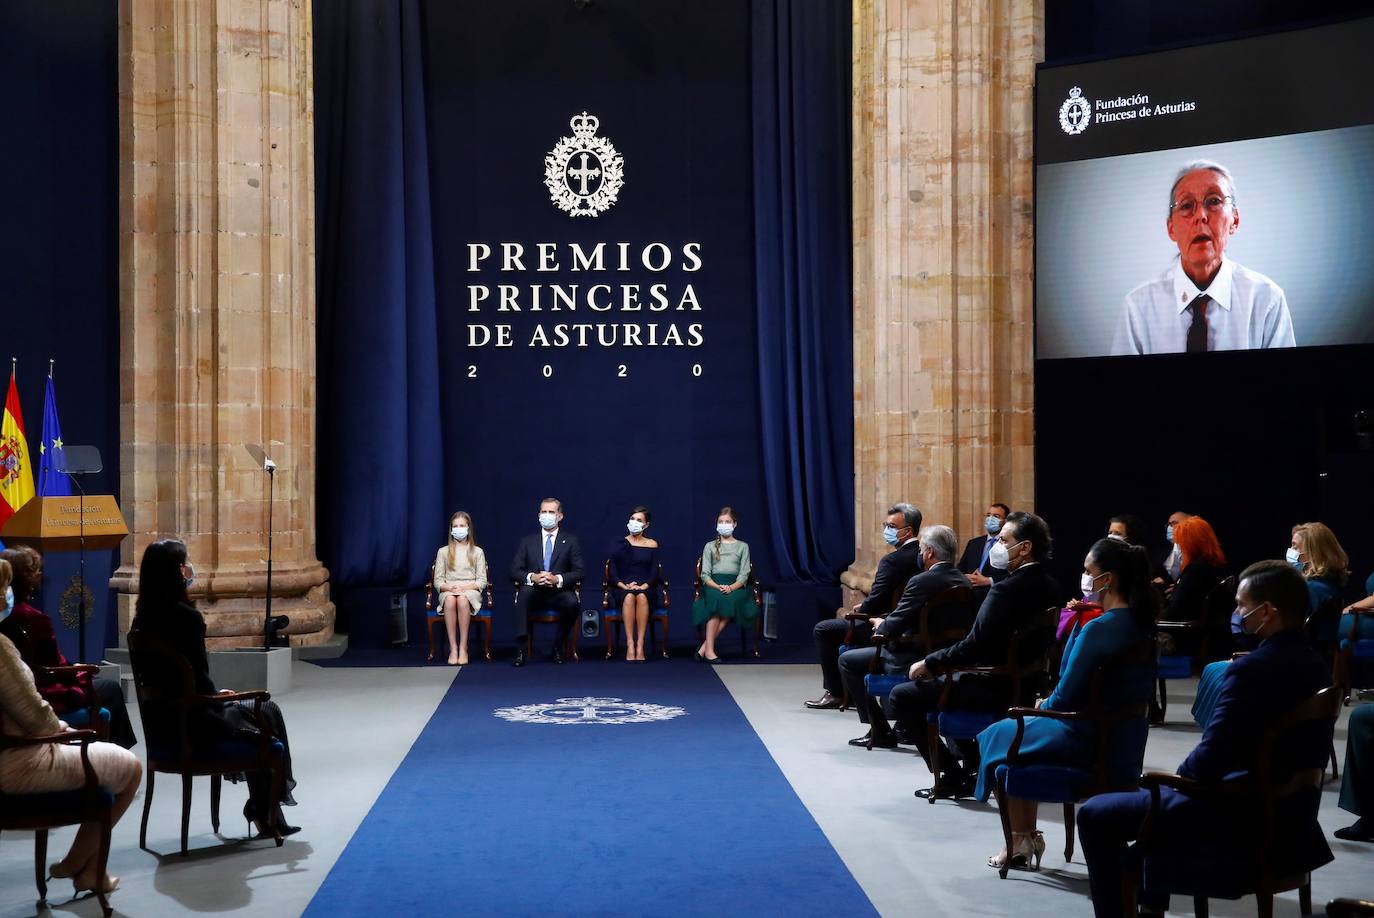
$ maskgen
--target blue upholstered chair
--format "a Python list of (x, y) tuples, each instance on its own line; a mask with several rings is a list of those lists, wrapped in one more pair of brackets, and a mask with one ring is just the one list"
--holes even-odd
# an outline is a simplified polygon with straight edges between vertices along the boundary
[[(658, 581), (661, 588), (662, 606), (650, 608), (648, 629), (650, 641), (661, 656), (665, 659), (669, 659), (669, 611), (671, 603), (668, 582), (661, 563), (658, 566)], [(611, 594), (610, 559), (603, 566), (603, 607), (602, 625), (606, 635), (606, 650), (605, 659), (612, 659), (614, 652), (614, 640), (623, 628), (623, 617), (622, 610), (614, 607)], [(662, 641), (657, 643), (654, 634), (654, 627), (657, 623), (662, 629)], [(617, 626), (613, 635), (611, 625)]]
[(1374, 639), (1364, 635), (1374, 634), (1374, 612), (1351, 610), (1342, 617), (1340, 639), (1336, 658), (1335, 683), (1341, 690), (1343, 702), (1348, 705), (1360, 691), (1374, 687)]
[[(1009, 796), (1044, 803), (1062, 803), (1066, 833), (1065, 860), (1072, 860), (1076, 804), (1096, 794), (1137, 789), (1148, 735), (1149, 694), (1153, 691), (1157, 644), (1153, 635), (1100, 664), (1092, 678), (1088, 704), (1082, 711), (1051, 711), (1022, 707), (1011, 708), (1006, 715), (1016, 720), (1017, 730), (1004, 764), (997, 768), (996, 779), (999, 801)], [(1063, 721), (1092, 721), (1096, 728), (1096, 748), (1093, 764), (1088, 768), (1042, 763), (1018, 763), (1026, 717), (1046, 717)], [(1111, 708), (1104, 700), (1104, 688), (1126, 684), (1133, 680), (1139, 687), (1139, 697), (1127, 699)], [(998, 803), (1007, 851), (1013, 850), (1009, 807)], [(1001, 867), (1000, 876), (1005, 880), (1010, 864), (1010, 858)]]
[[(273, 812), (284, 793), (283, 744), (272, 737), (271, 729), (260, 715), (261, 703), (271, 698), (267, 691), (257, 691), (201, 695), (196, 691), (193, 674), (187, 659), (153, 635), (131, 630), (127, 639), (147, 748), (146, 788), (139, 840), (139, 847), (147, 851), (146, 836), (154, 789), (155, 773), (179, 774), (182, 780), (181, 855), (187, 855), (192, 786), (194, 776), (210, 776), (211, 829), (218, 834), (222, 775), (267, 770), (272, 775), (267, 812)], [(206, 748), (195, 748), (191, 742), (190, 722), (198, 707), (209, 702), (231, 703), (241, 701), (253, 701), (253, 717), (261, 725), (257, 740), (220, 741)], [(179, 673), (180, 677), (176, 685), (155, 684), (151, 674)], [(274, 841), (279, 848), (285, 839), (274, 830)]]
[[(933, 788), (942, 786), (944, 777), (939, 738), (954, 741), (972, 742), (987, 727), (1006, 716), (1005, 710), (1014, 707), (1027, 689), (1034, 689), (1046, 681), (1049, 656), (1055, 643), (1054, 638), (1059, 616), (1059, 607), (1050, 607), (1036, 615), (1020, 629), (1014, 630), (1008, 642), (1006, 661), (996, 665), (960, 667), (946, 671), (943, 688), (936, 709), (927, 713), (928, 747), (930, 751)], [(976, 674), (998, 676), (1007, 680), (1008, 691), (1006, 707), (1000, 711), (962, 710), (952, 707), (950, 697), (955, 675)], [(927, 799), (932, 805), (938, 797), (933, 789)]]
[(1188, 678), (1199, 674), (1203, 665), (1228, 653), (1230, 648), (1228, 641), (1230, 613), (1235, 609), (1236, 575), (1231, 575), (1223, 579), (1208, 593), (1201, 618), (1197, 621), (1161, 621), (1156, 624), (1161, 634), (1173, 637), (1176, 643), (1184, 643), (1195, 649), (1192, 653), (1160, 654), (1157, 666), (1159, 721), (1162, 722), (1167, 711), (1167, 680)]
[[(1260, 918), (1273, 915), (1273, 895), (1297, 888), (1302, 915), (1312, 913), (1310, 872), (1286, 874), (1287, 865), (1273, 863), (1280, 829), (1275, 814), (1299, 812), (1313, 838), (1322, 832), (1318, 822), (1322, 767), (1340, 706), (1340, 694), (1336, 687), (1326, 687), (1299, 704), (1263, 733), (1248, 779), (1203, 783), (1172, 774), (1149, 772), (1142, 777), (1140, 785), (1151, 792), (1151, 810), (1143, 824), (1135, 850), (1139, 856), (1131, 859), (1123, 876), (1123, 901), (1127, 914), (1135, 914), (1142, 859), (1145, 881), (1152, 892), (1192, 895), (1197, 918), (1208, 918), (1208, 898), (1236, 899), (1255, 894)], [(1168, 786), (1191, 796), (1238, 797), (1246, 801), (1256, 816), (1253, 830), (1244, 834), (1250, 844), (1239, 848), (1230, 842), (1190, 845), (1171, 838), (1157, 841), (1153, 833), (1161, 802), (1160, 788)], [(1291, 749), (1299, 742), (1307, 755), (1298, 772), (1282, 781), (1271, 772), (1277, 748)], [(1292, 822), (1284, 826), (1286, 841), (1293, 843)]]
[[(435, 635), (436, 628), (446, 635), (443, 606), (434, 587), (434, 565), (431, 564), (425, 590), (426, 603), (425, 610), (428, 644), (428, 654), (427, 661), (433, 661), (437, 645)], [(469, 628), (475, 625), (480, 627), (482, 634), (483, 658), (488, 661), (492, 660), (491, 641), (492, 611), (494, 606), (493, 593), (489, 583), (482, 594), (482, 607), (476, 615), (470, 617)]]
[[(100, 739), (94, 730), (79, 730), (40, 737), (22, 738), (0, 735), (0, 750), (30, 746), (80, 743), (84, 775), (84, 784), (76, 790), (28, 794), (0, 794), (0, 831), (33, 831), (35, 839), (35, 880), (39, 895), (38, 906), (45, 909), (47, 896), (46, 869), (48, 833), (51, 829), (85, 823), (97, 823), (101, 826), (96, 868), (98, 876), (104, 876), (110, 849), (114, 795), (101, 787), (89, 759), (89, 744)], [(112, 911), (105, 894), (97, 893), (104, 916), (110, 916)]]
[[(900, 644), (910, 645), (923, 655), (954, 644), (966, 636), (976, 616), (977, 608), (973, 600), (973, 592), (969, 587), (955, 586), (943, 591), (930, 599), (921, 610), (916, 626), (901, 635), (873, 635), (873, 643), (878, 649), (870, 664), (870, 671), (864, 678), (867, 704), (882, 707), (895, 687), (910, 680), (907, 673), (889, 674), (883, 673), (882, 647)], [(900, 595), (900, 589), (892, 602), (894, 610)], [(867, 748), (873, 749), (871, 732)]]
[[(532, 654), (532, 645), (533, 629), (536, 624), (557, 625), (561, 622), (557, 610), (546, 609), (532, 603), (528, 611), (528, 629), (525, 640), (527, 656)], [(568, 635), (563, 651), (575, 663), (580, 660), (578, 652), (579, 624), (575, 622)], [(583, 582), (577, 581), (568, 586), (578, 596), (579, 610), (581, 605), (580, 594)], [(514, 604), (521, 583), (512, 581), (512, 601)]]
[[(761, 646), (763, 634), (763, 608), (761, 588), (754, 575), (754, 568), (752, 562), (746, 580), (746, 587), (750, 590), (758, 610), (758, 615), (755, 621), (754, 634), (754, 649), (752, 655), (756, 658), (761, 657)], [(702, 558), (698, 556), (695, 567), (694, 576), (694, 588), (693, 603), (699, 600), (702, 594), (703, 586), (701, 573), (702, 565)], [(746, 634), (742, 627), (740, 633), (742, 655), (748, 655)], [(700, 627), (698, 633), (700, 637)]]

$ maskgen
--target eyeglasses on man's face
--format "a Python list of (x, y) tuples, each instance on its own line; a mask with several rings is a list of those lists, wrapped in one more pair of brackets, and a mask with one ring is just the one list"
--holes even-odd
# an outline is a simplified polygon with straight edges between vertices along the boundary
[(1234, 200), (1231, 196), (1216, 194), (1206, 195), (1201, 201), (1193, 198), (1184, 198), (1174, 202), (1170, 206), (1170, 216), (1180, 216), (1186, 219), (1194, 216), (1200, 206), (1208, 216), (1215, 215)]

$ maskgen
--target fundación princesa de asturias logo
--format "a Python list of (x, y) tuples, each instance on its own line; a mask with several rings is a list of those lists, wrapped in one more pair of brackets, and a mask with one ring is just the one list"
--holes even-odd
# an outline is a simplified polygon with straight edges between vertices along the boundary
[(1070, 89), (1068, 97), (1061, 106), (1059, 112), (1059, 122), (1063, 131), (1071, 136), (1082, 133), (1091, 121), (1092, 105), (1088, 99), (1082, 96), (1082, 89), (1076, 86)]
[(624, 182), (622, 156), (607, 138), (595, 135), (600, 123), (597, 117), (584, 111), (569, 120), (574, 136), (562, 137), (545, 158), (545, 183), (555, 206), (572, 216), (596, 216), (607, 210), (616, 202), (618, 193)]

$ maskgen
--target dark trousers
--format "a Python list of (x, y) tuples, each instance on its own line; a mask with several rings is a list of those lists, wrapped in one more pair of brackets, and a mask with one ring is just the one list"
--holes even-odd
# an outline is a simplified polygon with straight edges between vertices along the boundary
[[(870, 724), (875, 712), (869, 711), (871, 707), (864, 684), (864, 676), (869, 673), (874, 656), (879, 652), (877, 648), (869, 646), (849, 650), (838, 657), (838, 666), (844, 688), (848, 693), (850, 703), (858, 714), (861, 723)], [(875, 718), (882, 721), (875, 726), (879, 733), (886, 732), (887, 722), (878, 711)]]
[(529, 633), (528, 615), (531, 609), (556, 611), (560, 615), (555, 646), (561, 650), (565, 645), (568, 637), (580, 614), (580, 605), (577, 593), (573, 589), (524, 585), (520, 585), (516, 595), (515, 609), (516, 641), (523, 641)]
[[(260, 712), (268, 732), (283, 745), (283, 782), (281, 805), (295, 805), (293, 791), (296, 785), (294, 778), (289, 742), (283, 716), (276, 702), (269, 700), (261, 703)], [(255, 811), (261, 814), (265, 812), (269, 797), (271, 774), (265, 771), (253, 771), (243, 776), (248, 785), (249, 797)], [(253, 702), (235, 702), (242, 712), (233, 722), (260, 726), (252, 717)], [(231, 780), (237, 780), (237, 776), (231, 776)]]
[(132, 748), (138, 741), (131, 725), (126, 702), (122, 688), (118, 680), (97, 677), (93, 681), (93, 686), (102, 706), (110, 712), (110, 741), (127, 749)]
[[(898, 726), (923, 757), (928, 767), (933, 765), (927, 735), (927, 714), (938, 710), (939, 699), (944, 685), (944, 679), (903, 683), (894, 688), (890, 696), (890, 704)], [(952, 685), (949, 705), (951, 709), (975, 711), (1005, 711), (1009, 705), (1006, 684), (992, 683), (985, 677), (961, 677)], [(942, 739), (938, 739), (942, 764), (949, 763), (950, 780), (959, 782), (966, 776), (976, 774), (980, 760), (976, 742), (969, 740), (956, 741), (953, 751)], [(963, 761), (962, 769), (957, 763), (961, 757)]]
[[(1096, 918), (1122, 918), (1124, 912), (1122, 889), (1124, 869), (1138, 857), (1129, 845), (1136, 839), (1150, 807), (1150, 793), (1145, 790), (1098, 795), (1083, 803), (1078, 810), (1077, 822), (1082, 849), (1089, 873), (1090, 889)], [(1154, 831), (1159, 843), (1168, 847), (1196, 845), (1198, 839), (1207, 837), (1217, 818), (1204, 804), (1166, 787), (1161, 789), (1160, 815)], [(1168, 894), (1143, 890), (1139, 894), (1139, 903), (1164, 910), (1168, 904)]]
[[(832, 618), (818, 622), (813, 629), (813, 637), (821, 669), (824, 690), (836, 698), (841, 697), (844, 689), (838, 662), (840, 648), (848, 631), (849, 623), (843, 619)], [(849, 648), (870, 647), (872, 629), (868, 622), (857, 622), (854, 626), (854, 636)]]
[(1370, 818), (1374, 823), (1374, 705), (1354, 707), (1349, 719), (1344, 773), (1339, 798), (1339, 807), (1361, 818)]

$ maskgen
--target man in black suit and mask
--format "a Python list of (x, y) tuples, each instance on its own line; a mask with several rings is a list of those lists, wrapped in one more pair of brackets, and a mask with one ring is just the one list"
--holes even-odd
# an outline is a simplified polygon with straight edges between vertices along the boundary
[(521, 542), (511, 566), (510, 576), (518, 585), (515, 604), (516, 642), (515, 667), (525, 664), (525, 640), (528, 633), (528, 615), (531, 607), (556, 611), (560, 617), (552, 658), (555, 663), (563, 663), (563, 649), (580, 613), (579, 588), (584, 575), (582, 557), (578, 538), (561, 530), (563, 515), (561, 503), (557, 498), (547, 498), (540, 502), (539, 517), (541, 532), (527, 536)]

